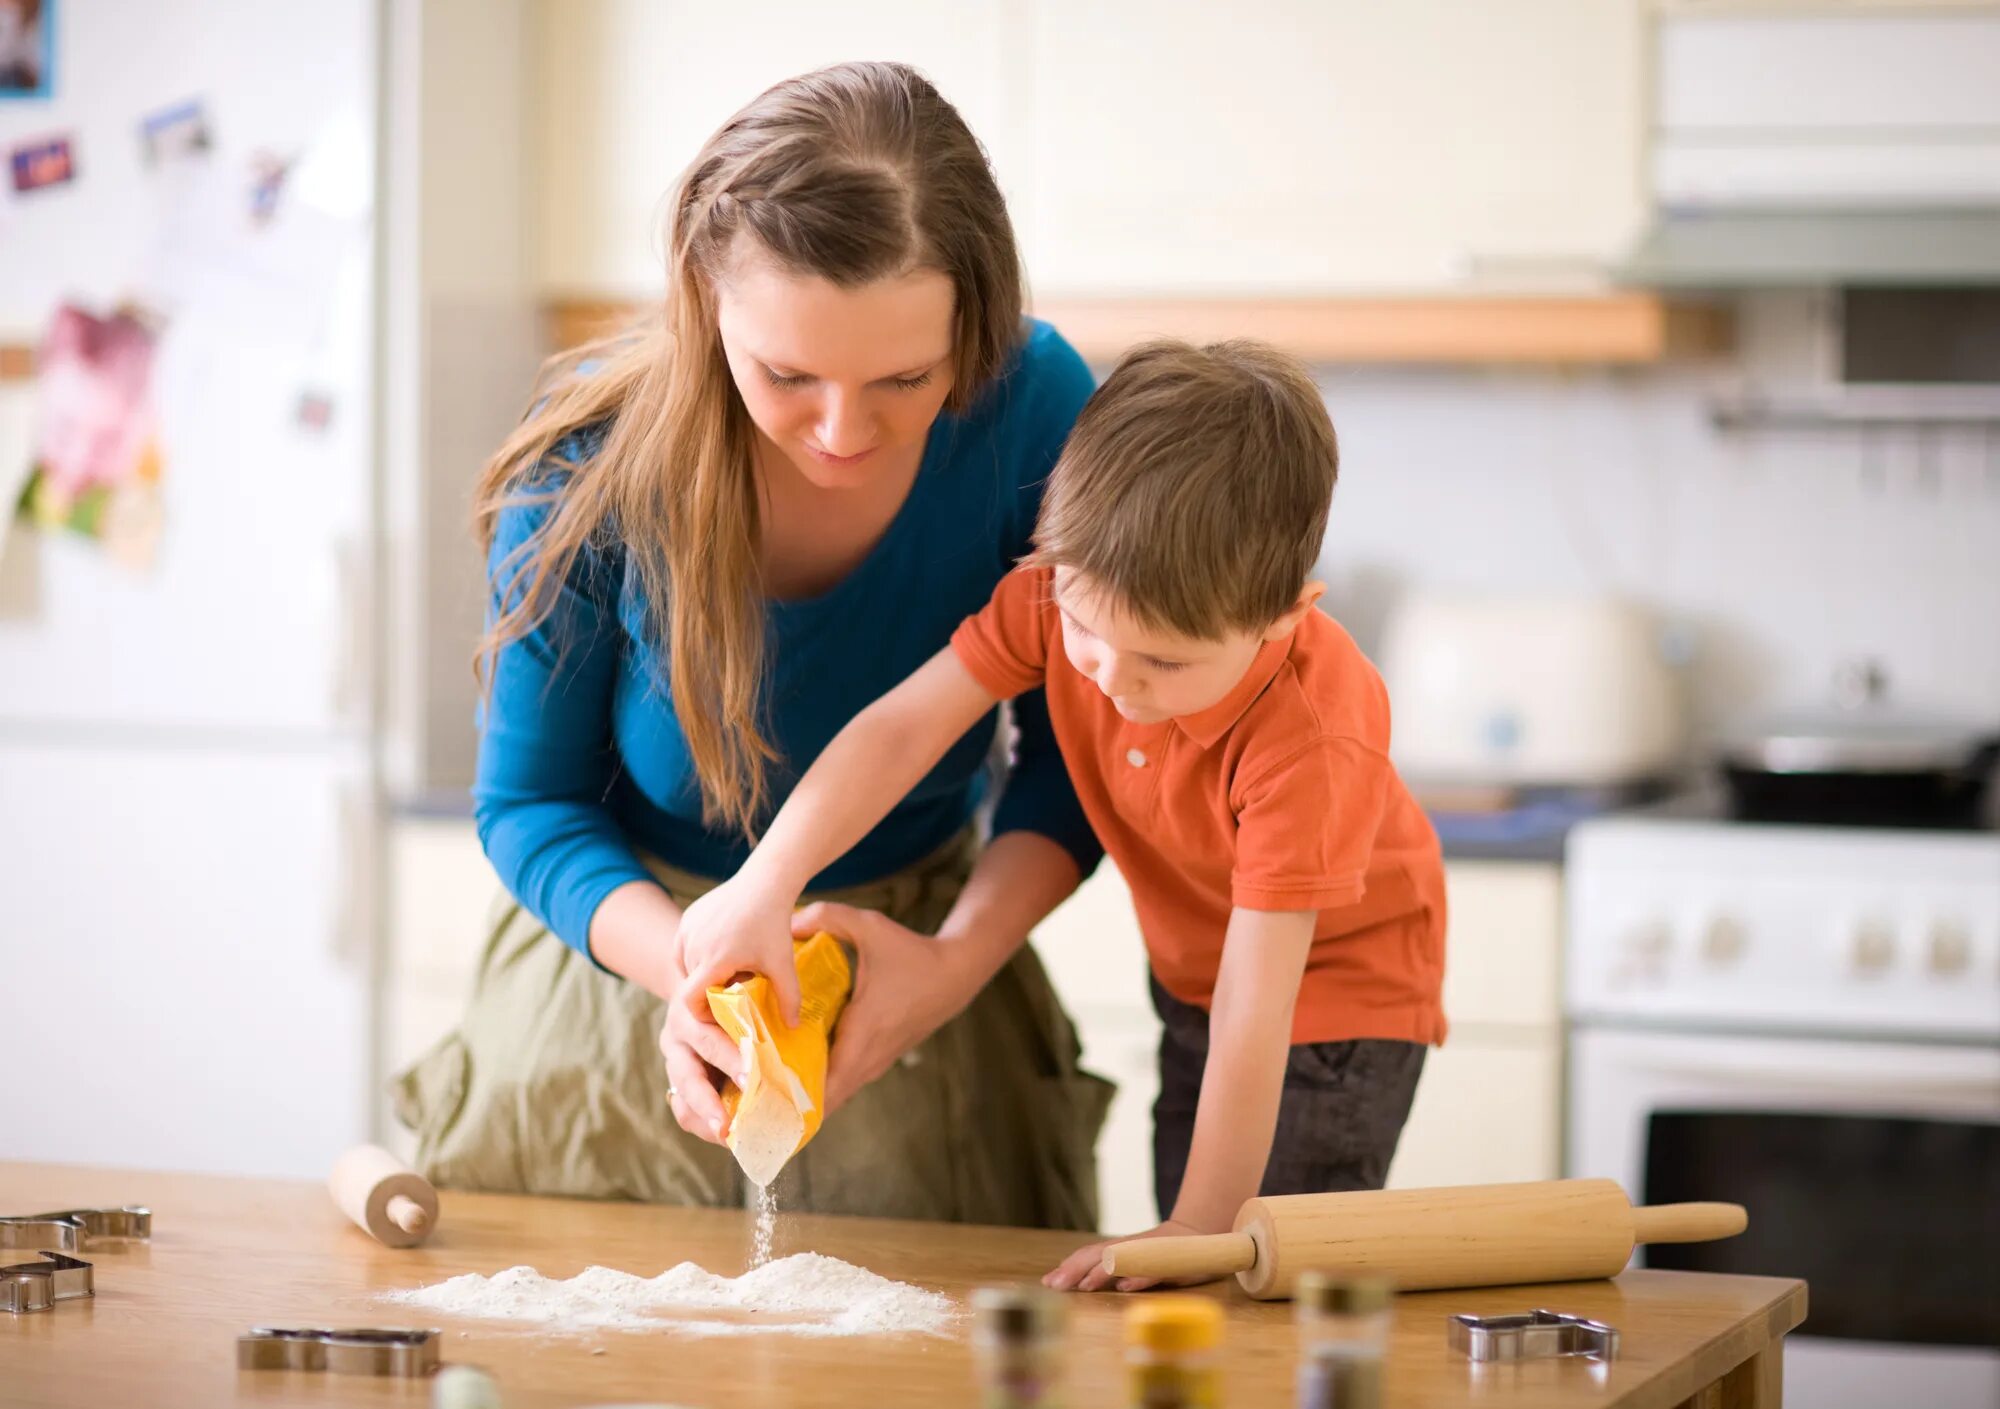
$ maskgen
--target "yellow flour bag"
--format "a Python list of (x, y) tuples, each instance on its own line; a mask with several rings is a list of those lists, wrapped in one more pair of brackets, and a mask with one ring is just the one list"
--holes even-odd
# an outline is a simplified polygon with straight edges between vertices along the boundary
[(853, 970), (846, 951), (834, 936), (824, 931), (794, 944), (801, 999), (800, 1023), (788, 1029), (769, 980), (760, 975), (709, 991), (709, 1004), (720, 1026), (739, 1043), (746, 1077), (742, 1088), (726, 1083), (722, 1096), (731, 1118), (727, 1143), (747, 1176), (760, 1187), (768, 1186), (789, 1159), (811, 1139), (821, 1125), (831, 1031), (852, 990)]

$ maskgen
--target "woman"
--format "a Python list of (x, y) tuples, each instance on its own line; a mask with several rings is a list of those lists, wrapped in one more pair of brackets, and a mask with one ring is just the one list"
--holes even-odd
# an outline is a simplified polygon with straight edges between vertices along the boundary
[[(1004, 204), (982, 152), (955, 110), (917, 73), (900, 65), (851, 63), (776, 85), (724, 125), (684, 175), (671, 214), (668, 297), (658, 322), (556, 360), (527, 419), (486, 468), (475, 504), (493, 593), (476, 804), (481, 839), (506, 887), (464, 1026), (399, 1080), (399, 1106), (430, 1177), (456, 1187), (707, 1204), (742, 1203), (744, 1184), (724, 1149), (714, 1071), (735, 1059), (715, 1028), (666, 1010), (682, 974), (675, 929), (682, 907), (739, 866), (754, 832), (840, 726), (943, 644), (1027, 546), (1043, 480), (1091, 387), (1087, 368), (1051, 328), (1023, 321), (1020, 264)], [(836, 1040), (824, 1130), (787, 1170), (783, 1202), (819, 1211), (1090, 1229), (1095, 1225), (1094, 1144), (1110, 1088), (1077, 1068), (1077, 1041), (1025, 937), (1098, 857), (1036, 699), (1020, 713), (1016, 763), (982, 851), (972, 839), (993, 722), (971, 732), (868, 838), (819, 878), (806, 920), (849, 938), (860, 953), (859, 983)], [(964, 1012), (932, 1011), (939, 965), (994, 976)]]

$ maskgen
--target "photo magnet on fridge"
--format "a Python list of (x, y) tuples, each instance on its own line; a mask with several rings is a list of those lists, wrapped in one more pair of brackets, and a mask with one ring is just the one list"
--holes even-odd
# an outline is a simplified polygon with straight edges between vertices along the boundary
[(76, 167), (71, 138), (64, 135), (41, 139), (16, 146), (11, 150), (10, 161), (13, 188), (18, 194), (70, 183), (76, 178)]
[(213, 139), (202, 104), (194, 99), (143, 117), (141, 124), (142, 147), (147, 165), (153, 167), (206, 154), (213, 147)]
[(47, 99), (53, 95), (54, 73), (53, 48), (56, 0), (0, 0), (0, 101)]

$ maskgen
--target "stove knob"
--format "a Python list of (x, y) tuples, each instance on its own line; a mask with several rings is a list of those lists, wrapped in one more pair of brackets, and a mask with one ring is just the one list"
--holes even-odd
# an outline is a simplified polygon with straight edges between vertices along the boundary
[(1717, 916), (1711, 920), (1706, 929), (1703, 940), (1703, 954), (1709, 962), (1719, 967), (1733, 964), (1741, 958), (1747, 942), (1743, 925), (1726, 916)]
[(1670, 928), (1664, 920), (1638, 924), (1624, 934), (1621, 952), (1611, 971), (1611, 981), (1614, 987), (1627, 988), (1636, 982), (1651, 979), (1656, 980), (1664, 976), (1665, 963), (1673, 942)]
[(1665, 921), (1654, 921), (1636, 926), (1627, 937), (1627, 949), (1633, 957), (1651, 963), (1656, 963), (1665, 959), (1672, 948), (1672, 936), (1670, 927)]
[(1929, 966), (1933, 973), (1943, 977), (1964, 973), (1971, 965), (1971, 937), (1965, 926), (1954, 921), (1939, 921), (1932, 926), (1929, 937)]
[(1881, 921), (1865, 921), (1857, 927), (1853, 937), (1851, 954), (1852, 966), (1856, 972), (1864, 974), (1877, 974), (1886, 970), (1892, 965), (1895, 955), (1895, 935), (1890, 925)]

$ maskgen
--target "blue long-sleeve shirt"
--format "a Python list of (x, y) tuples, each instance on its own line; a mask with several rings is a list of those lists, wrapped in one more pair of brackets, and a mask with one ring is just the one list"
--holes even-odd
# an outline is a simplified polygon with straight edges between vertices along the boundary
[[(665, 655), (644, 629), (645, 604), (617, 546), (580, 551), (548, 618), (499, 652), (481, 726), (474, 809), (484, 848), (508, 890), (564, 941), (586, 954), (589, 923), (599, 903), (620, 884), (647, 876), (635, 848), (698, 874), (727, 878), (749, 855), (742, 837), (703, 826), (697, 780), (667, 684)], [(1054, 329), (1036, 322), (1009, 370), (965, 413), (936, 420), (909, 496), (875, 548), (846, 578), (820, 596), (767, 602), (766, 719), (781, 760), (769, 773), (775, 807), (840, 728), (946, 644), (957, 622), (978, 609), (1028, 544), (1045, 479), (1093, 384), (1085, 363)], [(995, 720), (990, 716), (968, 732), (872, 832), (813, 882), (816, 888), (872, 882), (926, 856), (964, 826), (980, 798)], [(994, 832), (1028, 829), (1061, 843), (1087, 873), (1101, 852), (1077, 803), (1038, 693), (1016, 700), (1017, 762), (994, 814)], [(526, 584), (508, 556), (537, 533), (551, 511), (549, 492), (566, 472), (551, 468), (500, 513), (488, 562), (493, 609)], [(580, 464), (602, 439), (602, 428), (578, 433), (559, 450)]]

